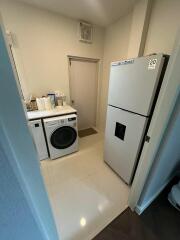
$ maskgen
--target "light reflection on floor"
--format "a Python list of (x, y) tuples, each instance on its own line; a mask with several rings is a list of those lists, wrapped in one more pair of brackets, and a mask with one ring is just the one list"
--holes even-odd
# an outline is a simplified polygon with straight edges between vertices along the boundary
[(41, 162), (42, 170), (46, 186), (52, 207), (57, 227), (61, 240), (90, 240), (126, 208), (129, 190), (129, 188), (103, 161), (103, 136), (100, 134), (97, 134), (86, 137), (80, 139), (80, 150), (76, 153), (53, 161), (47, 160)]

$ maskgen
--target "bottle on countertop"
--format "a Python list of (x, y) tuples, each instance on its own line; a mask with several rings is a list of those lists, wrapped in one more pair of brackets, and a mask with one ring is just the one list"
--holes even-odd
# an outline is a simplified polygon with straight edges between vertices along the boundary
[(67, 105), (66, 100), (66, 96), (63, 94), (61, 95), (62, 99), (62, 105), (65, 106)]
[(44, 98), (45, 109), (47, 110), (51, 110), (53, 107), (52, 102), (50, 97), (44, 97), (43, 100)]
[(62, 106), (62, 103), (60, 91), (56, 90), (55, 92), (54, 90), (56, 102), (56, 106)]
[(55, 93), (53, 92), (49, 92), (47, 95), (47, 97), (49, 97), (51, 102), (52, 108), (55, 108), (56, 104), (56, 100)]
[(43, 111), (47, 108), (45, 108), (45, 103), (44, 98), (36, 98), (37, 107), (39, 111)]

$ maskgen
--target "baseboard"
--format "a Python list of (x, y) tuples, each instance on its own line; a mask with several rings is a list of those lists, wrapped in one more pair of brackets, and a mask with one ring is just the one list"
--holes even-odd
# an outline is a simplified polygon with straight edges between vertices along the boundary
[(149, 201), (142, 206), (137, 205), (135, 208), (135, 212), (139, 215), (141, 215), (145, 210), (158, 196), (164, 189), (172, 179), (174, 177), (172, 177), (166, 181), (161, 187), (149, 200)]

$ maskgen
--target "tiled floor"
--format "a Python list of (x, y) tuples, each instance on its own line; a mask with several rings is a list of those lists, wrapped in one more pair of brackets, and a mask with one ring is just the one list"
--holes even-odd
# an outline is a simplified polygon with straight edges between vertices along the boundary
[(80, 139), (80, 147), (79, 152), (53, 161), (47, 160), (42, 162), (42, 171), (52, 207), (55, 219), (61, 240), (86, 240), (91, 239), (116, 217), (127, 207), (127, 203), (129, 188), (103, 161), (103, 136), (100, 134), (96, 134)]
[[(151, 205), (144, 211), (142, 215), (138, 216), (135, 212), (133, 212), (128, 208), (118, 217), (105, 228), (101, 233), (96, 236), (93, 240), (152, 240), (180, 240), (180, 226), (179, 228), (180, 220), (180, 215), (179, 211), (174, 208), (169, 202), (167, 198), (168, 198), (168, 194), (173, 184), (174, 183), (170, 183), (170, 184)], [(177, 184), (177, 181), (172, 181)]]

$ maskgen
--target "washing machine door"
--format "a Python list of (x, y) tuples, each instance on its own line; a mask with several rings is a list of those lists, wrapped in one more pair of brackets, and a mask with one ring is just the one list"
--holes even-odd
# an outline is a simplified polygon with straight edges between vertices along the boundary
[(75, 129), (69, 126), (62, 126), (54, 131), (51, 136), (50, 141), (53, 147), (57, 149), (65, 149), (69, 147), (76, 141), (77, 137), (77, 133)]

